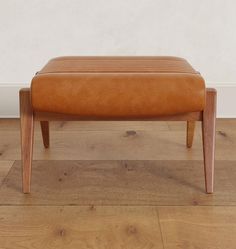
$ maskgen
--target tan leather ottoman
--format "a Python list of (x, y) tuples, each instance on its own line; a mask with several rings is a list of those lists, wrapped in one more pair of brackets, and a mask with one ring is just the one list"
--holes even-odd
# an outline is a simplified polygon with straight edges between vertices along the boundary
[(191, 148), (193, 139), (195, 121), (202, 121), (206, 188), (207, 193), (213, 193), (214, 154), (216, 99), (216, 91), (212, 89), (206, 89), (204, 80), (198, 72), (194, 70), (188, 62), (184, 59), (176, 57), (75, 57), (60, 57), (50, 60), (41, 71), (36, 74), (32, 81), (30, 89), (20, 89), (20, 103), (22, 147), (23, 193), (30, 193), (30, 185), (33, 141), (33, 124), (35, 119), (41, 121), (44, 146), (49, 148), (49, 120), (187, 120), (187, 146)]

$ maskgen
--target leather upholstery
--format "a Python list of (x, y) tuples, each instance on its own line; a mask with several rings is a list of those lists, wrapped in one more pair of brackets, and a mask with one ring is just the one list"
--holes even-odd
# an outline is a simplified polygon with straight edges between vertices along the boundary
[(201, 111), (204, 109), (205, 101), (205, 85), (204, 80), (198, 72), (194, 70), (186, 60), (176, 57), (102, 57), (79, 57), (60, 57), (50, 60), (46, 65), (32, 80), (31, 89), (32, 104), (34, 111), (73, 114), (86, 118), (154, 118), (161, 115), (179, 114), (188, 112)]

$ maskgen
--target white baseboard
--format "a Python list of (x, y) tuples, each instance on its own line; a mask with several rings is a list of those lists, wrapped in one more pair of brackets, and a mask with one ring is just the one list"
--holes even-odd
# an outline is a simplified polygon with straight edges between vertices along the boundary
[(209, 83), (208, 82), (207, 87), (211, 87), (216, 89), (217, 91), (217, 117), (220, 118), (236, 118), (236, 83), (215, 83), (217, 84), (211, 83)]
[(22, 84), (0, 84), (0, 118), (14, 118), (19, 117), (19, 91), (20, 89), (25, 87), (29, 87), (29, 86)]
[[(217, 89), (218, 96), (217, 99), (217, 118), (236, 118), (236, 84), (230, 83), (206, 83), (207, 87), (212, 87)], [(29, 87), (28, 85), (20, 84), (0, 84), (0, 118), (14, 118), (19, 117), (19, 96), (18, 98), (20, 88)]]

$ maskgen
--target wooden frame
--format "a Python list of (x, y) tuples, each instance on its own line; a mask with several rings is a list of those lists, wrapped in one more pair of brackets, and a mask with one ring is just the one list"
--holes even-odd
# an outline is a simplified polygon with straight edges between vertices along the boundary
[[(69, 115), (49, 113), (34, 112), (31, 105), (30, 88), (25, 88), (20, 90), (20, 108), (21, 130), (21, 146), (23, 185), (23, 193), (30, 193), (31, 171), (32, 166), (33, 144), (34, 125), (34, 121), (40, 121), (44, 147), (49, 148), (49, 121), (58, 120), (102, 120), (100, 119), (89, 118), (83, 119), (75, 115)], [(206, 193), (213, 193), (214, 167), (215, 136), (216, 103), (216, 90), (211, 88), (206, 88), (206, 102), (205, 109), (200, 112), (192, 112), (179, 115), (161, 116), (154, 119), (148, 119), (146, 120), (167, 121), (187, 121), (186, 147), (190, 148), (192, 147), (195, 125), (195, 121), (202, 121), (203, 152), (204, 158), (205, 185)], [(133, 118), (129, 120), (145, 120), (143, 119)], [(119, 121), (124, 119), (115, 119)]]

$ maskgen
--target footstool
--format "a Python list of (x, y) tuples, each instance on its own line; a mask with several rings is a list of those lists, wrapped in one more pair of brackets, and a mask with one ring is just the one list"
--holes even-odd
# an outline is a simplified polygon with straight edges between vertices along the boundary
[(214, 158), (216, 102), (216, 89), (205, 88), (204, 78), (184, 59), (176, 57), (159, 56), (135, 57), (83, 57), (73, 56), (71, 57), (60, 57), (52, 59), (32, 79), (31, 88), (20, 89), (21, 148), (22, 154), (23, 184), (23, 193), (30, 193), (31, 170), (33, 146), (34, 120), (40, 120), (44, 146), (49, 148), (49, 121), (58, 120), (146, 120), (187, 121), (187, 147), (191, 147), (193, 141), (195, 121), (202, 121), (202, 127), (206, 193), (213, 193)]

